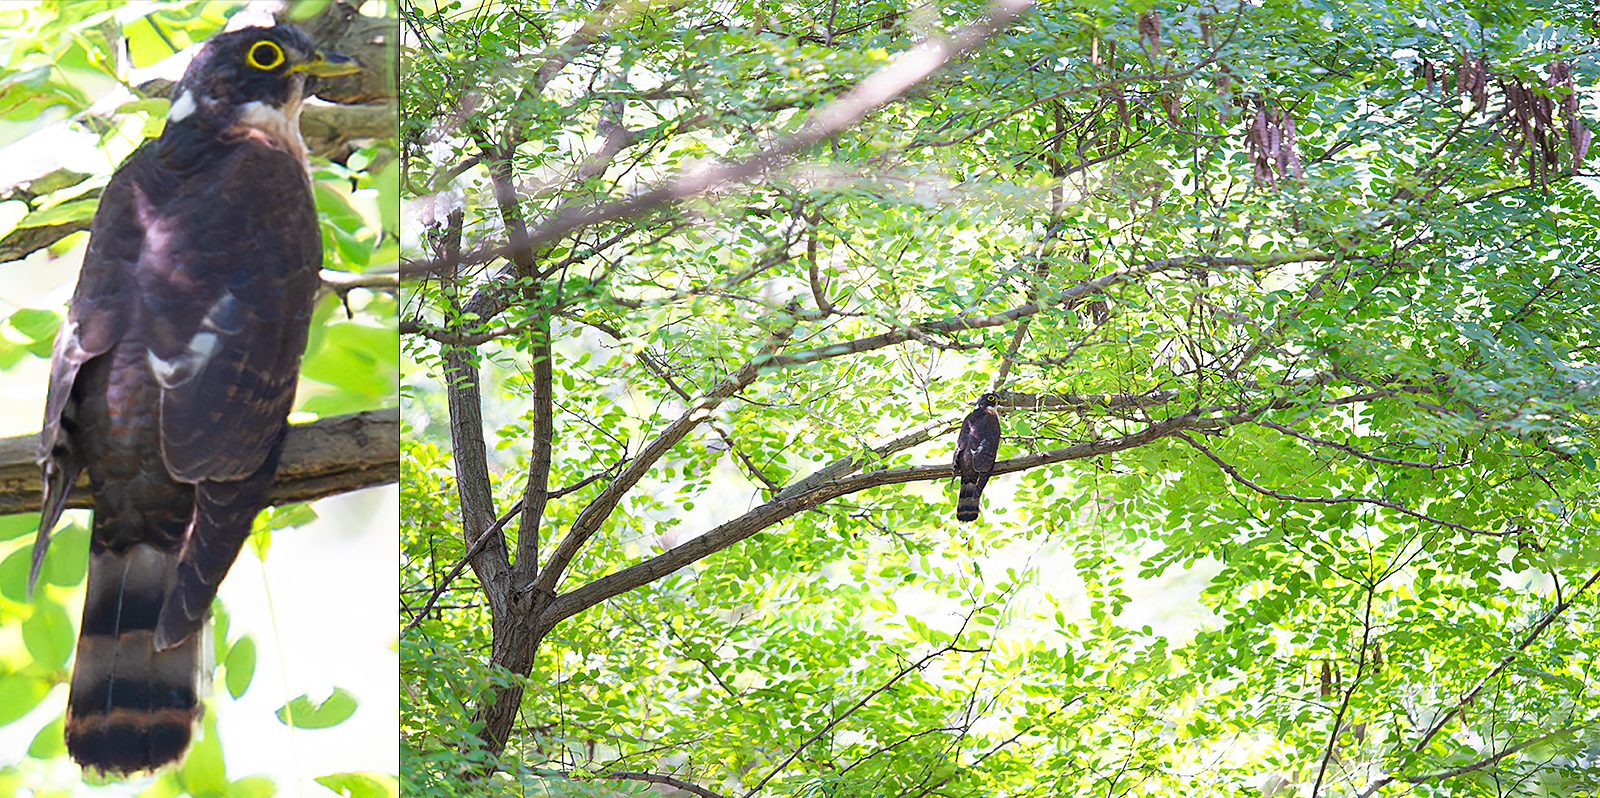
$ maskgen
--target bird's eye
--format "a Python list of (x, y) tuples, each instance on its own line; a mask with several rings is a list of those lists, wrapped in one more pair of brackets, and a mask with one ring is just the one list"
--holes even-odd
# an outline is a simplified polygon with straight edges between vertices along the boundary
[(247, 61), (250, 66), (263, 70), (272, 70), (284, 63), (285, 57), (282, 49), (275, 43), (271, 41), (260, 41), (251, 46), (247, 56)]

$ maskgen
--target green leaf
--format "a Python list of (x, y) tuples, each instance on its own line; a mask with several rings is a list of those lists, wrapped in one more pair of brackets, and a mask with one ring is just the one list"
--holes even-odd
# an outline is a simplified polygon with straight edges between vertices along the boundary
[(0, 541), (12, 540), (37, 531), (40, 518), (39, 513), (22, 513), (19, 514), (0, 516)]
[(217, 732), (215, 713), (206, 713), (203, 717), (201, 735), (193, 741), (178, 770), (179, 780), (184, 789), (197, 798), (207, 798), (211, 796), (225, 796), (229, 785), (225, 765)]
[(373, 182), (378, 194), (381, 223), (384, 230), (393, 232), (399, 230), (399, 211), (401, 203), (400, 186), (401, 159), (394, 159), (379, 172)]
[(277, 793), (277, 786), (269, 777), (258, 775), (252, 775), (237, 780), (228, 785), (226, 794), (227, 798), (270, 798)]
[(63, 587), (72, 587), (83, 583), (86, 577), (91, 536), (89, 528), (77, 522), (73, 522), (56, 530), (52, 535), (48, 551), (41, 566), (39, 581)]
[(331, 4), (333, 0), (300, 0), (288, 8), (288, 13), (291, 20), (302, 23), (318, 16)]
[(328, 181), (319, 180), (314, 183), (314, 193), (317, 207), (323, 218), (335, 227), (348, 233), (363, 231), (367, 226), (366, 218), (352, 205), (344, 190), (345, 186), (336, 187)]
[(61, 605), (40, 595), (36, 595), (31, 616), (22, 623), (22, 634), (27, 649), (37, 663), (53, 670), (63, 668), (72, 652), (76, 641), (76, 635), (71, 619)]
[[(11, 327), (35, 342), (52, 343), (63, 319), (63, 315), (57, 311), (29, 309), (25, 308), (14, 311), (7, 321)], [(50, 352), (46, 351), (44, 356), (49, 356)]]
[(332, 414), (335, 407), (346, 413), (350, 409), (369, 409), (390, 400), (398, 387), (399, 348), (397, 330), (350, 322), (340, 322), (326, 327), (317, 351), (308, 355), (302, 367), (302, 376), (338, 389), (337, 394), (318, 394), (306, 400), (304, 408), (326, 415)]
[(91, 178), (92, 174), (76, 172), (65, 168), (60, 168), (28, 182), (27, 187), (29, 192), (37, 196), (41, 196), (54, 193), (79, 184)]
[(49, 691), (51, 683), (42, 678), (19, 674), (0, 676), (0, 727), (8, 724), (22, 717), (34, 709)]
[(231, 696), (236, 699), (242, 696), (248, 688), (252, 680), (256, 665), (257, 650), (252, 637), (247, 635), (237, 640), (229, 650), (224, 661), (226, 686)]
[(394, 777), (384, 774), (368, 772), (345, 772), (316, 777), (315, 781), (342, 796), (349, 798), (395, 798), (399, 795), (398, 782)]
[(231, 623), (231, 616), (220, 599), (213, 601), (211, 616), (211, 635), (213, 643), (212, 662), (225, 662), (230, 646), (228, 642), (228, 634)]
[(28, 748), (28, 757), (41, 760), (53, 758), (65, 754), (66, 750), (64, 738), (64, 715), (54, 719), (45, 725), (34, 737)]
[(308, 696), (303, 694), (277, 710), (276, 715), (281, 722), (299, 728), (312, 729), (327, 728), (341, 723), (352, 715), (357, 708), (357, 702), (353, 694), (336, 686), (333, 693), (322, 702), (313, 702)]
[(66, 201), (43, 210), (31, 212), (15, 225), (20, 228), (33, 227), (42, 227), (77, 222), (86, 222), (92, 219), (98, 206), (98, 198)]

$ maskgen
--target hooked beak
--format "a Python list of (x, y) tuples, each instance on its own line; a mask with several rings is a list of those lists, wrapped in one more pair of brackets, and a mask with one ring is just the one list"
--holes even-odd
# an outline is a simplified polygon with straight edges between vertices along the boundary
[(329, 77), (356, 73), (360, 71), (361, 65), (357, 60), (351, 57), (336, 53), (318, 51), (312, 59), (295, 67), (295, 71), (302, 71), (318, 77)]

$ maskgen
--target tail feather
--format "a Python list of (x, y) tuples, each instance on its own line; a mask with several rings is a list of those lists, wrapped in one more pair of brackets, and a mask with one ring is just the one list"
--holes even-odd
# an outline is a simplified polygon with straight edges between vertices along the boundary
[(989, 478), (985, 477), (977, 481), (963, 481), (960, 485), (956, 506), (956, 519), (960, 522), (971, 522), (978, 518), (980, 511), (980, 499)]
[(189, 743), (192, 727), (200, 712), (196, 686), (199, 658), (198, 635), (159, 652), (155, 647), (154, 632), (166, 594), (175, 581), (177, 553), (141, 543), (117, 554), (97, 544), (92, 545), (87, 582), (88, 590), (69, 695), (65, 734), (69, 754), (84, 767), (104, 772), (125, 773), (153, 769), (179, 758)]

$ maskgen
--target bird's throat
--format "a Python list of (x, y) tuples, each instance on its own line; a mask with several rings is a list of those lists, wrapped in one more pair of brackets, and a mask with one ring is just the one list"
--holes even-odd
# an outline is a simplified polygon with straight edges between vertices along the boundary
[(299, 119), (303, 98), (298, 87), (282, 108), (261, 102), (249, 102), (240, 107), (238, 124), (265, 135), (271, 145), (290, 153), (301, 163), (306, 163), (307, 149), (300, 132)]

